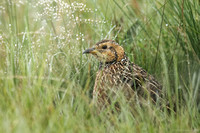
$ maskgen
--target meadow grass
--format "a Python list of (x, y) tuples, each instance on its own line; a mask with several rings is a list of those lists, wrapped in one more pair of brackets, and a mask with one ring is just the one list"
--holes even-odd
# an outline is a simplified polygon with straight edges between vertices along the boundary
[[(66, 132), (174, 132), (200, 132), (200, 19), (200, 2), (196, 0), (151, 0), (147, 1), (143, 0), (103, 0), (99, 1), (93, 0), (84, 1), (62, 0), (37, 0), (32, 1), (24, 0), (20, 1), (2, 0), (0, 3), (0, 99), (0, 132)], [(107, 109), (101, 113), (97, 113), (95, 106), (91, 102), (95, 76), (98, 69), (98, 62), (93, 57), (82, 55), (83, 50), (93, 45), (103, 39), (111, 39), (115, 40), (124, 47), (127, 55), (131, 61), (141, 66), (157, 78), (160, 83), (162, 83), (165, 102), (169, 103), (170, 108), (175, 108), (176, 112), (169, 113), (166, 109), (162, 110), (158, 106), (148, 104), (143, 108), (136, 104), (133, 113), (122, 97), (121, 101), (124, 106), (118, 114), (106, 115), (113, 107)]]

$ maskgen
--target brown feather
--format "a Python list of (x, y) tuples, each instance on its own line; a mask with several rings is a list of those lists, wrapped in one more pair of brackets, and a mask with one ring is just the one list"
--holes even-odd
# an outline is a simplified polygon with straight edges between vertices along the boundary
[[(111, 40), (104, 40), (97, 43), (94, 49), (97, 50), (98, 54), (95, 54), (105, 58), (104, 59), (103, 61), (102, 58), (97, 58), (101, 60), (101, 65), (99, 71), (97, 72), (93, 93), (93, 100), (100, 108), (105, 107), (112, 103), (111, 102), (110, 98), (118, 94), (115, 93), (120, 89), (121, 89), (125, 96), (127, 100), (129, 100), (136, 96), (136, 95), (142, 98), (146, 99), (148, 94), (150, 96), (153, 102), (156, 102), (157, 98), (161, 96), (161, 92), (162, 86), (156, 81), (154, 77), (149, 74), (143, 69), (137, 65), (129, 61), (129, 60), (126, 56), (123, 48), (115, 42)], [(106, 48), (105, 50), (105, 46), (106, 44)]]

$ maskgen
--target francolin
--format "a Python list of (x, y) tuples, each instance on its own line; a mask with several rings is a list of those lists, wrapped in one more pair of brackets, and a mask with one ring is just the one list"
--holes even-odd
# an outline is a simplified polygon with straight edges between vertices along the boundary
[[(93, 100), (101, 109), (108, 106), (108, 105), (112, 104), (114, 96), (115, 98), (118, 92), (122, 92), (125, 97), (125, 99), (129, 102), (138, 99), (139, 102), (142, 98), (143, 100), (150, 99), (154, 104), (160, 96), (161, 94), (161, 90), (162, 86), (156, 81), (154, 77), (149, 74), (143, 69), (137, 65), (129, 61), (129, 60), (124, 51), (123, 47), (119, 45), (119, 44), (112, 40), (103, 40), (99, 42), (95, 44), (95, 46), (84, 51), (83, 54), (91, 54), (95, 56), (100, 62), (99, 70), (98, 70), (93, 91)], [(116, 104), (115, 108), (119, 108), (121, 105)]]

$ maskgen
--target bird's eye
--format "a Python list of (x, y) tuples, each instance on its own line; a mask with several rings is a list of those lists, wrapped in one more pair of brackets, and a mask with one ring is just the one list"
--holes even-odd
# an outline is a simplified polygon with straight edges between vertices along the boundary
[(102, 49), (106, 49), (107, 47), (107, 45), (103, 45), (102, 48)]

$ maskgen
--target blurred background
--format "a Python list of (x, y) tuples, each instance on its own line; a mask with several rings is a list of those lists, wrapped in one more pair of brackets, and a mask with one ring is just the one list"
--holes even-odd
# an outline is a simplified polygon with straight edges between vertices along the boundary
[[(198, 132), (200, 125), (200, 58), (200, 2), (197, 0), (125, 0), (86, 0), (0, 0), (0, 7), (0, 102), (0, 132), (64, 132), (68, 131), (75, 132), (92, 132), (96, 131), (103, 132), (167, 132), (181, 131)], [(165, 97), (172, 107), (176, 109), (176, 113), (170, 115), (166, 112), (159, 111), (158, 107), (150, 105), (145, 111), (138, 107), (136, 110), (140, 114), (133, 116), (126, 110), (121, 112), (120, 116), (113, 115), (109, 121), (105, 114), (100, 115), (96, 114), (91, 101), (92, 95), (91, 95), (98, 66), (98, 62), (93, 57), (82, 55), (83, 50), (90, 47), (102, 39), (111, 39), (116, 41), (124, 47), (127, 55), (131, 61), (147, 70), (150, 74), (154, 75), (163, 86)]]

